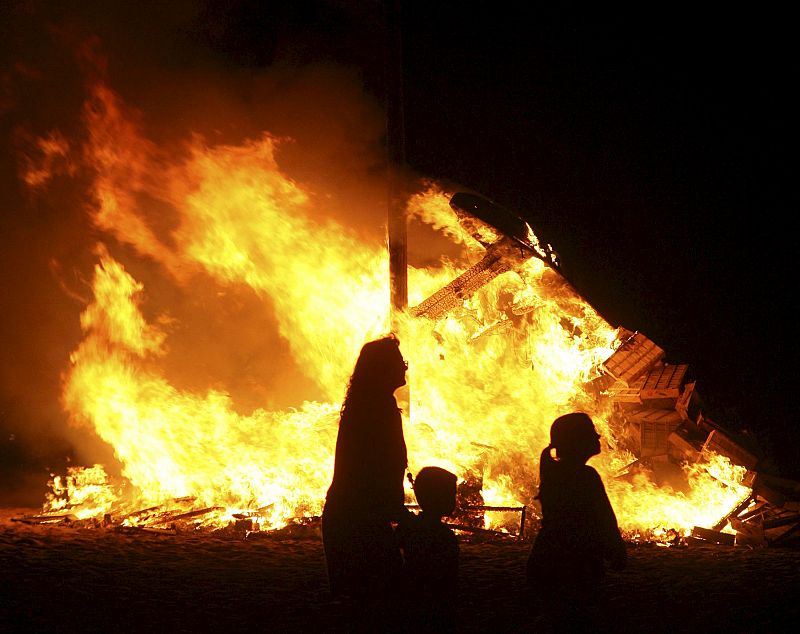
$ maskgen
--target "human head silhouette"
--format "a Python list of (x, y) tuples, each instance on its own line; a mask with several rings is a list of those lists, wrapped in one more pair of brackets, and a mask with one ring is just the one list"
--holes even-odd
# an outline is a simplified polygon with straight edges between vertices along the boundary
[(600, 436), (596, 431), (592, 419), (584, 412), (573, 412), (559, 417), (553, 423), (550, 431), (551, 447), (555, 448), (559, 460), (576, 461), (584, 462), (591, 457), (600, 453)]
[(407, 367), (399, 348), (399, 340), (394, 334), (390, 335), (365, 343), (362, 347), (351, 376), (349, 392), (360, 392), (368, 390), (372, 392), (392, 392), (406, 383), (405, 375)]
[(421, 469), (414, 480), (413, 488), (417, 501), (425, 515), (440, 518), (452, 514), (455, 508), (457, 479), (456, 475), (442, 468), (433, 466), (428, 466)]

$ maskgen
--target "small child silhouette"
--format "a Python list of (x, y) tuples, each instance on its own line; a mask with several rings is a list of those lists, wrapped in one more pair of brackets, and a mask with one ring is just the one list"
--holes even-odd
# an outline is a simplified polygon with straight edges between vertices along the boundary
[(456, 475), (442, 468), (430, 466), (420, 470), (413, 482), (413, 490), (422, 512), (403, 530), (402, 539), (406, 588), (408, 603), (408, 632), (455, 632), (455, 609), (457, 596), (458, 576), (459, 542), (452, 529), (442, 522), (442, 518), (453, 513), (456, 503)]
[[(582, 632), (598, 630), (601, 608), (601, 589), (606, 564), (618, 571), (626, 566), (626, 548), (619, 531), (615, 514), (607, 496), (602, 480), (596, 470), (585, 464), (589, 458), (600, 453), (600, 438), (590, 417), (581, 411), (558, 417), (551, 426), (551, 443), (541, 453), (539, 497), (542, 513), (542, 524), (533, 544), (527, 563), (527, 580), (536, 591), (544, 618), (545, 631)], [(555, 448), (557, 460), (550, 454)]]

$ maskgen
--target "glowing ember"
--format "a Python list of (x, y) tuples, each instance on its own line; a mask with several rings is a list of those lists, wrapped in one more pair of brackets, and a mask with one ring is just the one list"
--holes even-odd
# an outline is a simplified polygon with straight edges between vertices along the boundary
[[(369, 242), (351, 228), (331, 220), (320, 221), (326, 202), (284, 174), (275, 156), (283, 141), (267, 133), (237, 145), (214, 145), (195, 135), (172, 157), (143, 135), (136, 118), (109, 87), (97, 82), (84, 109), (88, 135), (80, 154), (93, 175), (89, 212), (96, 228), (108, 238), (97, 247), (92, 300), (80, 316), (84, 336), (64, 377), (63, 405), (75, 424), (88, 426), (114, 450), (120, 474), (111, 478), (100, 464), (55, 477), (44, 511), (67, 510), (78, 517), (122, 515), (188, 498), (195, 509), (215, 509), (202, 519), (211, 526), (223, 526), (237, 517), (251, 517), (263, 529), (282, 527), (294, 518), (318, 515), (331, 477), (339, 404), (361, 343), (390, 330), (388, 258), (384, 244)], [(409, 360), (409, 399), (404, 426), (412, 472), (431, 464), (481, 478), (485, 505), (534, 507), (539, 455), (554, 417), (574, 408), (589, 412), (604, 437), (604, 452), (592, 461), (603, 477), (623, 530), (657, 539), (675, 529), (688, 532), (695, 525), (712, 525), (748, 493), (741, 483), (743, 472), (721, 458), (684, 468), (680, 486), (657, 485), (645, 474), (616, 478), (634, 456), (617, 447), (609, 397), (589, 387), (619, 343), (619, 334), (545, 262), (532, 256), (515, 269), (500, 274), (440, 319), (401, 317), (398, 329), (404, 356)], [(293, 407), (271, 407), (282, 398), (254, 390), (262, 406), (245, 408), (219, 383), (197, 390), (175, 368), (213, 363), (198, 345), (180, 363), (171, 341), (181, 326), (166, 292), (153, 297), (135, 272), (154, 265), (160, 277), (188, 293), (195, 284), (214, 285), (221, 305), (240, 292), (270, 309), (295, 371), (314, 389), (314, 400), (298, 399)], [(461, 226), (448, 203), (451, 193), (429, 182), (408, 200), (409, 215), (460, 247), (462, 256), (425, 267), (408, 267), (409, 305), (417, 305), (484, 257), (485, 248)], [(66, 143), (56, 134), (40, 147), (48, 157), (67, 157)], [(41, 167), (29, 173), (28, 183), (39, 187), (47, 178)], [(487, 526), (502, 527), (503, 516), (487, 513)], [(170, 230), (153, 231), (154, 217)], [(539, 248), (540, 242), (531, 229), (528, 240)]]

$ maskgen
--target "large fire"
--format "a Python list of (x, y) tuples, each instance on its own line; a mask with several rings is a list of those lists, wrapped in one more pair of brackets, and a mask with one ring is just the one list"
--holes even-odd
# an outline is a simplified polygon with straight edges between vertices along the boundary
[[(544, 261), (532, 256), (519, 269), (502, 273), (439, 319), (390, 314), (387, 245), (366, 240), (354, 229), (332, 220), (322, 221), (326, 198), (309, 192), (283, 172), (275, 156), (283, 140), (268, 133), (236, 145), (211, 143), (197, 134), (190, 137), (183, 152), (169, 156), (143, 133), (139, 120), (101, 80), (93, 84), (83, 112), (87, 131), (79, 152), (56, 134), (39, 144), (44, 160), (26, 175), (33, 188), (46, 182), (48, 165), (69, 156), (91, 170), (89, 213), (100, 235), (91, 285), (93, 297), (80, 316), (83, 338), (64, 374), (63, 405), (73, 424), (90, 428), (113, 449), (118, 474), (109, 475), (109, 465), (80, 466), (54, 478), (44, 511), (68, 510), (79, 518), (121, 515), (187, 498), (195, 508), (215, 509), (203, 515), (204, 525), (221, 527), (248, 512), (264, 530), (284, 526), (294, 518), (319, 515), (331, 475), (339, 405), (360, 345), (395, 328), (410, 369), (404, 426), (412, 474), (425, 465), (439, 465), (481, 482), (485, 505), (535, 507), (539, 452), (548, 442), (549, 425), (556, 416), (576, 408), (590, 413), (603, 437), (603, 452), (591, 462), (602, 475), (624, 532), (654, 534), (661, 530), (713, 525), (749, 492), (740, 482), (744, 471), (720, 457), (683, 467), (681, 484), (654, 483), (645, 472), (617, 478), (635, 458), (619, 444), (608, 397), (591, 386), (619, 343), (619, 334)], [(155, 300), (123, 259), (155, 264), (160, 275), (190, 292), (195, 279), (211, 280), (219, 290), (214, 301), (227, 302), (241, 292), (270, 307), (294, 368), (314, 389), (315, 399), (272, 406), (285, 400), (255, 388), (252, 398), (260, 407), (239, 404), (223, 384), (200, 388), (176, 378), (171, 338), (180, 327), (163, 292)], [(448, 202), (452, 192), (426, 181), (408, 199), (408, 215), (460, 247), (461, 259), (440, 259), (435, 266), (408, 268), (409, 305), (416, 306), (484, 256), (484, 247), (460, 225)], [(168, 218), (168, 240), (151, 228), (159, 213)], [(487, 513), (487, 527), (502, 528), (505, 516)], [(192, 363), (205, 364), (201, 345), (192, 350)]]

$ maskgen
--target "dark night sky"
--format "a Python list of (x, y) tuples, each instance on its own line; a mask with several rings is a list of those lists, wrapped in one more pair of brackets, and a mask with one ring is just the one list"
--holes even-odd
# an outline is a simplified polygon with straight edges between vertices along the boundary
[[(796, 39), (789, 16), (761, 11), (739, 14), (672, 3), (644, 11), (593, 9), (575, 6), (546, 9), (498, 1), (468, 8), (462, 3), (403, 2), (401, 16), (405, 161), (416, 173), (471, 188), (526, 218), (561, 256), (563, 274), (613, 324), (640, 331), (665, 349), (669, 363), (689, 363), (698, 378), (698, 390), (719, 411), (718, 422), (754, 432), (763, 448), (780, 463), (784, 474), (797, 479), (800, 437), (796, 391), (797, 329), (793, 321), (796, 275), (794, 157), (797, 140), (795, 84)], [(112, 42), (123, 33), (143, 51), (164, 40), (189, 42), (181, 51), (201, 51), (203, 56), (236, 72), (325, 61), (358, 68), (367, 92), (380, 99), (385, 89), (385, 21), (381, 2), (303, 1), (268, 3), (250, 0), (221, 3), (186, 1), (171, 3), (81, 3), (74, 15)], [(70, 13), (59, 2), (3, 4), (11, 18), (0, 31), (9, 43), (25, 40), (18, 29), (51, 10), (57, 19)]]

